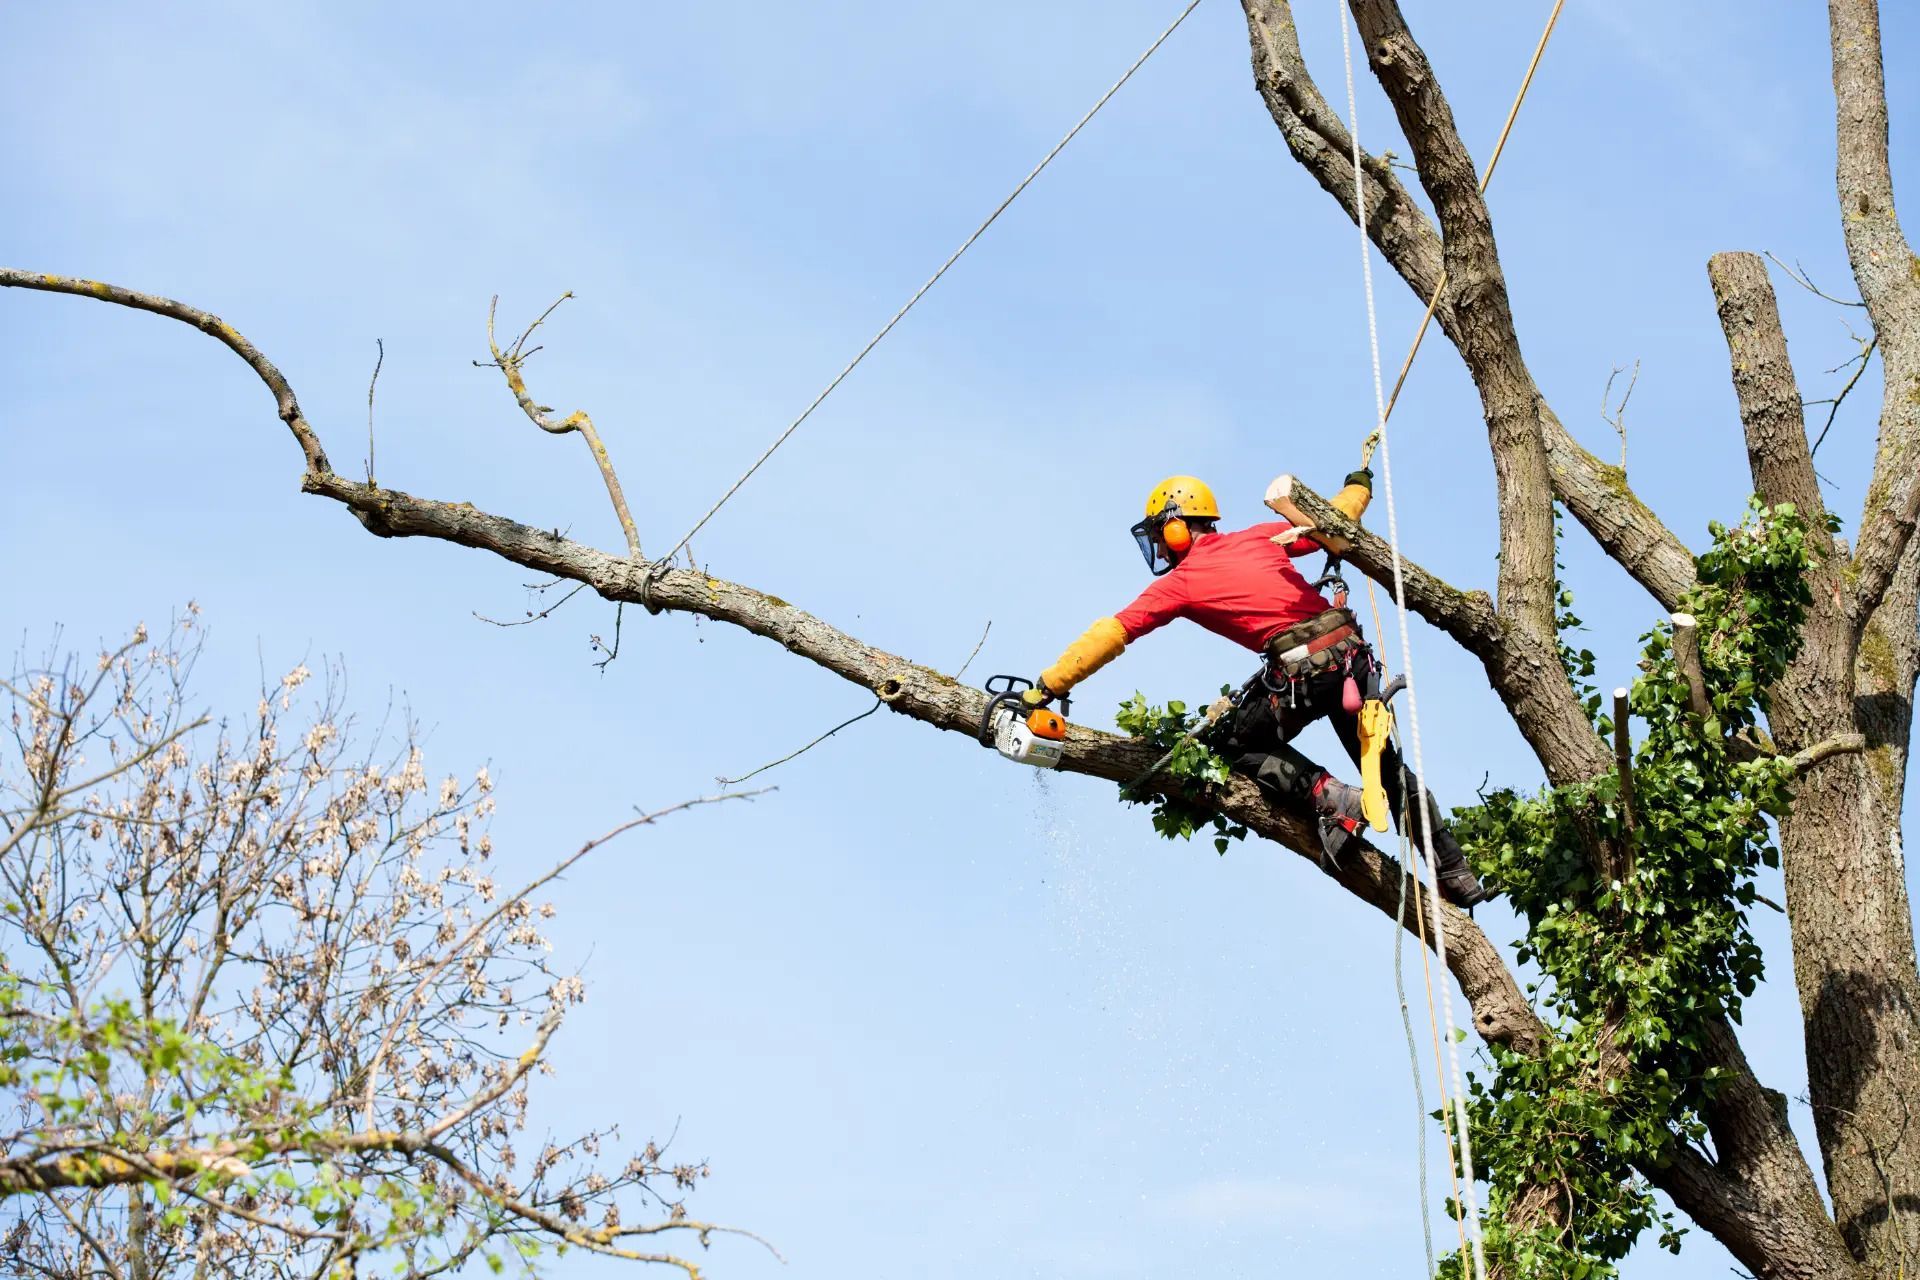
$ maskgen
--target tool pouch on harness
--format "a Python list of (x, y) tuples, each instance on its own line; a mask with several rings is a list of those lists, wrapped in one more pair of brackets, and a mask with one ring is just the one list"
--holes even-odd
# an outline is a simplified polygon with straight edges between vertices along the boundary
[(1275, 684), (1287, 683), (1345, 667), (1353, 654), (1367, 648), (1360, 628), (1349, 610), (1336, 607), (1286, 629), (1266, 642), (1265, 651), (1270, 669), (1268, 678)]

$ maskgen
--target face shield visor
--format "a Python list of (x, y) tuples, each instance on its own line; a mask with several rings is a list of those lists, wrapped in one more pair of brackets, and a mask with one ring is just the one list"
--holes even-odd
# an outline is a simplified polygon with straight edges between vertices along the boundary
[(1166, 517), (1164, 513), (1157, 517), (1148, 517), (1133, 525), (1129, 531), (1134, 538), (1145, 563), (1154, 576), (1162, 576), (1175, 566), (1159, 542), (1161, 529)]

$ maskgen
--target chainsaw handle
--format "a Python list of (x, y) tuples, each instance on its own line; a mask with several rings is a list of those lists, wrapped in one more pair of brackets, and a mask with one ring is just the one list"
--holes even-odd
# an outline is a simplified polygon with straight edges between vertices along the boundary
[[(992, 701), (996, 702), (1010, 695), (1016, 700), (1028, 690), (1036, 687), (1036, 681), (1008, 674), (990, 676), (984, 686), (987, 693), (994, 696)], [(1049, 692), (1046, 701), (1037, 705), (1044, 707), (1049, 702), (1058, 701), (1062, 717), (1071, 715), (1071, 696), (1067, 694), (1054, 695)], [(992, 703), (990, 701), (989, 716)]]

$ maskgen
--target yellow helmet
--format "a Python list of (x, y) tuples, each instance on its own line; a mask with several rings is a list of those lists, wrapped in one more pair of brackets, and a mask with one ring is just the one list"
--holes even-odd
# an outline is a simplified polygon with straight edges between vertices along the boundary
[(1219, 518), (1219, 510), (1212, 490), (1202, 481), (1192, 475), (1177, 475), (1163, 480), (1151, 491), (1146, 502), (1145, 515), (1150, 519), (1165, 515), (1170, 504), (1177, 506), (1177, 514), (1190, 518)]
[(1154, 488), (1147, 499), (1145, 518), (1129, 529), (1143, 557), (1155, 576), (1169, 572), (1192, 545), (1192, 535), (1187, 520), (1216, 520), (1220, 515), (1212, 490), (1196, 477), (1183, 475), (1166, 478)]

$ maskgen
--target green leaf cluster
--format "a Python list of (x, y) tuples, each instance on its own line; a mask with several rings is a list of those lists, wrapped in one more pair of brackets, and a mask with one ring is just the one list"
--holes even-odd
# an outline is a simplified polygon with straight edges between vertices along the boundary
[(1227, 782), (1230, 773), (1228, 762), (1205, 744), (1204, 735), (1192, 732), (1204, 719), (1181, 700), (1169, 701), (1164, 707), (1152, 705), (1137, 691), (1116, 710), (1116, 724), (1122, 731), (1171, 753), (1151, 780), (1177, 783), (1180, 794), (1143, 797), (1132, 781), (1122, 786), (1121, 796), (1128, 803), (1149, 803), (1154, 830), (1165, 839), (1190, 839), (1198, 831), (1210, 828), (1216, 851), (1223, 855), (1232, 841), (1244, 839), (1248, 828), (1228, 820), (1207, 802), (1209, 789)]
[[(1713, 716), (1693, 716), (1665, 621), (1643, 637), (1643, 675), (1631, 686), (1631, 711), (1647, 731), (1633, 758), (1634, 803), (1630, 830), (1618, 774), (1526, 795), (1503, 789), (1457, 815), (1454, 829), (1481, 874), (1497, 882), (1528, 928), (1516, 952), (1541, 975), (1528, 992), (1558, 1039), (1541, 1057), (1493, 1046), (1491, 1078), (1472, 1081), (1468, 1101), (1480, 1174), (1489, 1180), (1486, 1241), (1490, 1259), (1511, 1276), (1557, 1280), (1610, 1277), (1642, 1232), (1658, 1227), (1662, 1246), (1678, 1251), (1681, 1229), (1659, 1210), (1637, 1167), (1663, 1165), (1680, 1145), (1705, 1141), (1702, 1109), (1721, 1082), (1708, 1046), (1719, 1022), (1735, 1022), (1763, 974), (1763, 959), (1747, 922), (1758, 868), (1779, 864), (1767, 823), (1790, 803), (1790, 767), (1781, 760), (1728, 751), (1728, 735), (1755, 728), (1767, 708), (1767, 691), (1799, 649), (1812, 549), (1806, 524), (1789, 505), (1767, 507), (1756, 500), (1739, 526), (1712, 525), (1713, 547), (1698, 560), (1699, 581), (1686, 603), (1696, 622)], [(1591, 671), (1591, 657), (1562, 644), (1571, 679)], [(1596, 699), (1588, 704), (1598, 733), (1613, 732)], [(1561, 618), (1571, 620), (1571, 596), (1562, 592)]]

